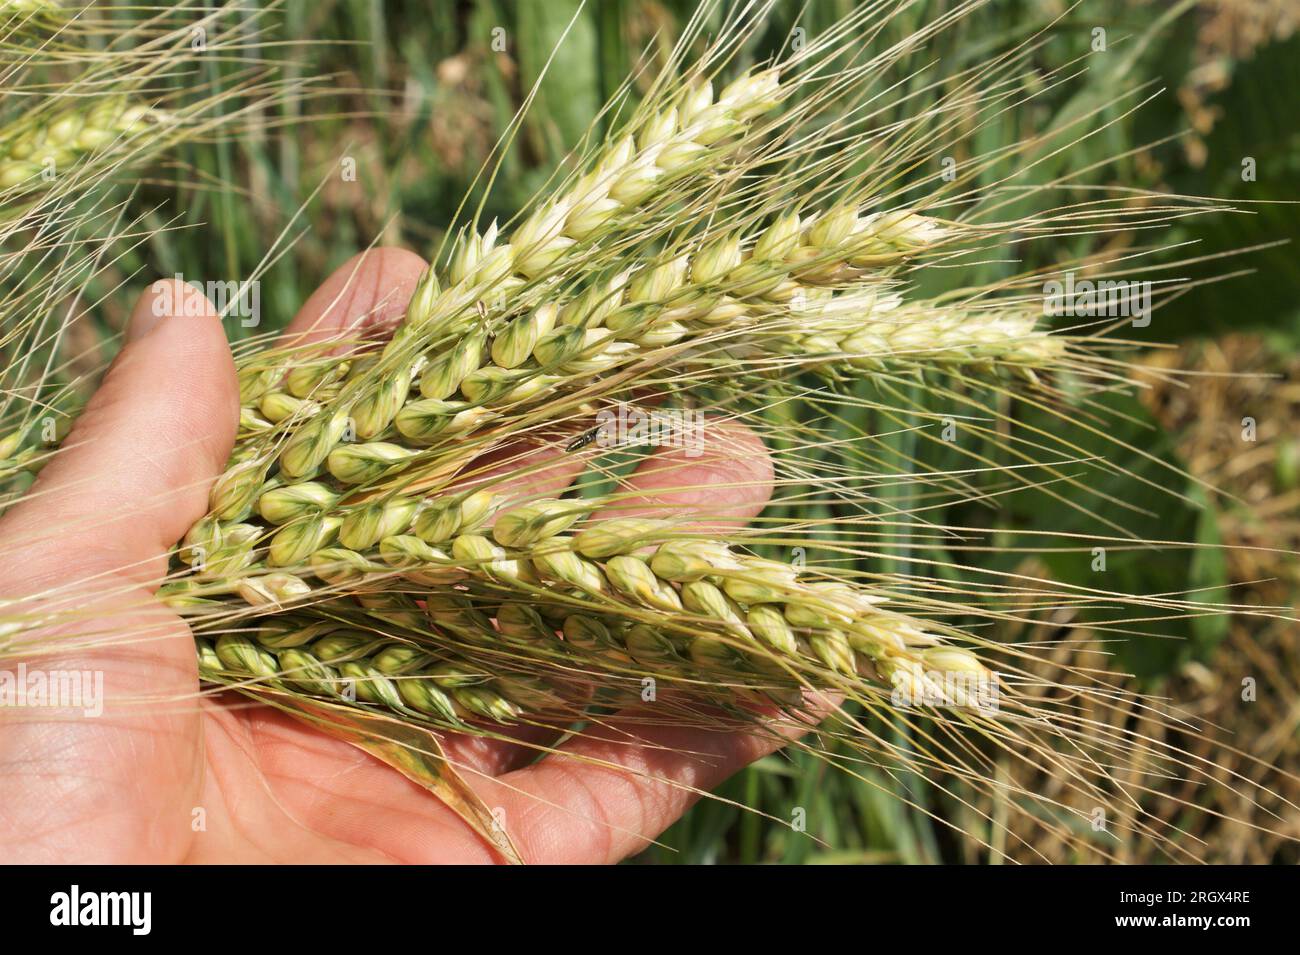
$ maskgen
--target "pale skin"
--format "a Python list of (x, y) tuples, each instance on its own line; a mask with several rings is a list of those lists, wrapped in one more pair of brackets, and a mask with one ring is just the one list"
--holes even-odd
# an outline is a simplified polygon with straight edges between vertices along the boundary
[[(97, 719), (56, 711), (0, 709), (0, 859), (7, 862), (163, 863), (260, 862), (484, 862), (500, 860), (474, 832), (431, 794), (356, 748), (286, 716), (231, 695), (200, 697), (191, 634), (185, 622), (153, 597), (167, 569), (167, 552), (206, 510), (208, 488), (225, 463), (235, 437), (238, 402), (233, 360), (221, 323), (201, 295), (178, 285), (169, 290), (178, 314), (154, 315), (158, 284), (142, 295), (131, 318), (126, 344), (59, 456), (45, 468), (31, 494), (0, 519), (0, 597), (31, 596), (21, 607), (57, 614), (41, 640), (68, 640), (108, 630), (138, 635), (132, 642), (77, 650), (28, 665), (104, 672), (105, 708)], [(679, 729), (648, 729), (615, 720), (608, 728), (574, 740), (537, 762), (536, 732), (515, 743), (446, 736), (447, 751), (488, 806), (503, 811), (507, 828), (525, 861), (553, 863), (615, 862), (645, 847), (697, 799), (744, 765), (778, 748), (772, 736)], [(770, 494), (772, 467), (761, 441), (735, 423), (718, 423), (704, 456), (686, 461), (665, 448), (632, 478), (648, 513), (668, 505), (694, 507), (712, 518), (741, 522), (758, 514)], [(286, 334), (313, 337), (334, 335), (360, 321), (381, 328), (401, 314), (425, 262), (403, 250), (380, 248), (343, 265), (306, 303)], [(565, 460), (531, 480), (563, 488), (581, 466)]]

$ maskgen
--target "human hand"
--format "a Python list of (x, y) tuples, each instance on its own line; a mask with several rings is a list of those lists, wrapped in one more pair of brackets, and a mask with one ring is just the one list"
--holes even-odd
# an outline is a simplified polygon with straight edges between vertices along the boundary
[[(166, 573), (169, 550), (206, 511), (208, 489), (225, 464), (235, 438), (239, 405), (234, 364), (220, 321), (205, 298), (183, 285), (158, 283), (136, 304), (122, 352), (63, 446), (29, 493), (0, 519), (0, 598), (14, 599), (3, 616), (27, 615), (43, 651), (25, 658), (30, 669), (102, 672), (104, 700), (101, 716), (50, 708), (0, 709), (0, 856), (9, 862), (164, 863), (189, 862), (474, 862), (497, 858), (468, 825), (427, 791), (355, 747), (277, 711), (232, 694), (200, 695), (192, 635), (184, 620), (153, 597)], [(537, 746), (550, 743), (541, 730), (520, 730), (512, 742), (443, 734), (447, 754), (487, 805), (504, 811), (508, 831), (526, 862), (613, 862), (641, 849), (699, 797), (741, 767), (777, 748), (779, 736), (644, 726), (634, 719), (612, 719), (536, 762)], [(772, 466), (760, 440), (740, 425), (713, 423), (710, 449), (688, 461), (669, 448), (650, 456), (629, 482), (647, 513), (663, 507), (690, 508), (734, 523), (756, 516), (771, 493)], [(325, 338), (362, 323), (379, 331), (400, 316), (425, 263), (406, 251), (381, 248), (346, 263), (308, 300), (286, 333), (296, 341)], [(561, 443), (535, 452), (556, 459), (528, 476), (529, 489), (563, 490), (582, 469)], [(176, 305), (174, 314), (154, 315), (159, 295)], [(12, 646), (0, 670), (19, 666)], [(515, 448), (503, 469), (520, 466)]]

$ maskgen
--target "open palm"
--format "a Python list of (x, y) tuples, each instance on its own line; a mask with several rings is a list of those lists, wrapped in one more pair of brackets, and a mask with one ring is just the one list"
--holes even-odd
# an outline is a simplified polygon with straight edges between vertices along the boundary
[[(435, 797), (369, 755), (285, 715), (232, 694), (200, 697), (192, 637), (187, 624), (152, 596), (167, 570), (167, 552), (206, 510), (208, 488), (225, 463), (237, 432), (238, 402), (234, 366), (220, 322), (200, 294), (179, 285), (169, 291), (175, 314), (154, 315), (158, 287), (141, 299), (131, 319), (126, 346), (55, 460), (48, 465), (29, 495), (0, 519), (0, 589), (5, 619), (24, 619), (43, 645), (68, 648), (28, 659), (30, 668), (102, 671), (105, 701), (100, 717), (49, 708), (0, 709), (0, 858), (7, 862), (465, 862), (497, 859), (486, 843)], [(675, 820), (704, 791), (777, 745), (769, 737), (638, 726), (616, 720), (537, 762), (538, 734), (528, 730), (514, 743), (447, 735), (445, 749), (486, 804), (503, 814), (506, 828), (526, 861), (606, 863), (635, 852)], [(711, 449), (685, 467), (666, 450), (632, 479), (646, 508), (695, 506), (715, 517), (745, 520), (758, 512), (770, 492), (771, 465), (760, 441), (737, 424), (715, 424)], [(382, 248), (345, 263), (309, 300), (287, 331), (298, 340), (332, 335), (361, 321), (382, 328), (400, 314), (425, 263), (409, 252)], [(530, 485), (562, 489), (581, 467), (568, 456), (529, 476)], [(670, 488), (709, 485), (708, 493)]]

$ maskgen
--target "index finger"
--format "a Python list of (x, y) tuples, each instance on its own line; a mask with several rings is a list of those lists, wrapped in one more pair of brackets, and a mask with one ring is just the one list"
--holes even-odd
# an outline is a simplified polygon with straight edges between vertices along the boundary
[(397, 247), (379, 247), (358, 253), (337, 268), (305, 302), (285, 330), (278, 345), (305, 346), (354, 333), (382, 338), (403, 316), (419, 279), (428, 266), (416, 253)]

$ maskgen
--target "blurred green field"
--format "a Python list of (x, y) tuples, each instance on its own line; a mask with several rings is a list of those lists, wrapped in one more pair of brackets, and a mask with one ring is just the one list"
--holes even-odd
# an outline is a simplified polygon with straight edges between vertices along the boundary
[[(77, 343), (89, 357), (110, 355), (133, 299), (114, 288), (142, 289), (157, 275), (225, 281), (253, 276), (270, 253), (276, 258), (260, 275), (263, 324), (253, 329), (230, 323), (233, 338), (282, 326), (331, 270), (370, 244), (402, 245), (431, 256), (465, 196), (505, 222), (534, 194), (589, 131), (601, 105), (631, 73), (653, 74), (694, 5), (684, 0), (366, 2), (362, 0), (286, 0), (250, 42), (249, 55), (279, 63), (282, 77), (315, 83), (302, 100), (243, 116), (213, 141), (182, 146), (135, 186), (132, 205), (158, 232), (99, 276), (89, 298), (100, 302)], [(1052, 23), (1034, 63), (1048, 69), (1088, 55), (1099, 27), (1106, 31), (1108, 53), (1086, 59), (1086, 72), (967, 139), (957, 135), (957, 162), (1104, 106), (1094, 125), (1113, 124), (1035, 170), (1036, 182), (1095, 165), (1087, 181), (1234, 200), (1243, 213), (1195, 220), (1160, 241), (1193, 243), (1177, 252), (1200, 257), (1296, 237), (1296, 206), (1257, 203), (1300, 198), (1300, 42), (1286, 4), (1087, 1), (1073, 8), (1060, 0), (998, 0), (939, 37), (922, 56), (954, 71)], [(930, 818), (921, 808), (978, 831), (976, 820), (924, 779), (865, 766), (856, 781), (802, 754), (773, 757), (739, 775), (670, 830), (639, 862), (882, 862), (999, 861), (997, 831), (964, 839)], [(1200, 287), (1158, 311), (1143, 340), (1184, 346), (1188, 360), (1229, 332), (1253, 341), (1254, 371), (1294, 376), (1300, 345), (1300, 265), (1294, 245), (1275, 245), (1238, 256), (1189, 266), (1181, 275), (1211, 277), (1244, 268), (1254, 274)], [(1279, 634), (1236, 633), (1230, 620), (1208, 617), (1142, 625), (1177, 640), (1132, 640), (1118, 649), (1120, 663), (1154, 692), (1185, 685), (1196, 667), (1221, 670)], [(1185, 485), (1193, 506), (1125, 475), (1097, 472), (1097, 494), (1117, 494), (1148, 513), (1127, 525), (1139, 537), (1239, 543), (1251, 509)], [(1044, 495), (1023, 494), (995, 514), (953, 511), (951, 522), (998, 520), (1006, 552), (978, 556), (988, 566), (1074, 578), (1086, 568), (1086, 554), (1043, 551), (1026, 564), (1037, 531), (1085, 533), (1097, 526), (1085, 515), (1065, 513)], [(1250, 594), (1222, 550), (1147, 553), (1139, 549), (1112, 554), (1107, 587), (1133, 593), (1198, 588), (1207, 600)], [(1191, 467), (1187, 429), (1198, 424), (1195, 410), (1163, 418), (1159, 401), (1115, 397), (1123, 438), (1168, 462)], [(1295, 500), (1295, 407), (1267, 386), (1250, 399), (1261, 407), (1223, 406), (1224, 421), (1252, 413), (1274, 453), (1269, 499)], [(790, 41), (796, 28), (815, 35), (845, 14), (848, 0), (789, 3), (740, 58), (758, 62)], [(954, 270), (934, 281), (975, 283), (1089, 250), (1096, 239), (1080, 239), (1067, 248), (1015, 242), (1005, 260)], [(490, 192), (475, 177), (541, 73), (547, 75)], [(900, 36), (939, 15), (949, 2), (915, 3), (892, 28)], [(914, 453), (943, 468), (944, 457), (903, 435), (888, 450), (901, 462)], [(1158, 485), (1171, 480), (1158, 466), (1136, 459), (1119, 463)], [(741, 806), (787, 821), (796, 806), (806, 811), (808, 833), (795, 832)], [(1300, 669), (1291, 669), (1275, 685), (1300, 700)], [(1294, 508), (1281, 507), (1271, 530), (1294, 533)], [(219, 85), (240, 64), (217, 60), (206, 79)], [(1134, 88), (1151, 101), (1132, 113), (1133, 98), (1104, 104)], [(136, 8), (106, 5), (107, 15), (128, 20), (143, 15)], [(1227, 467), (1216, 476), (1230, 492), (1241, 475)], [(891, 503), (906, 507), (910, 489), (897, 486)], [(249, 30), (246, 20), (230, 15), (227, 30)], [(1254, 160), (1255, 179), (1242, 180), (1246, 159)], [(1231, 858), (1232, 834), (1215, 833)], [(1255, 567), (1285, 580), (1293, 570)], [(1295, 536), (1275, 544), (1294, 551)]]

